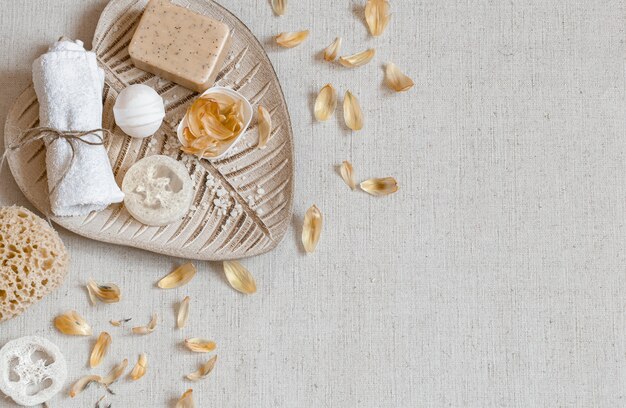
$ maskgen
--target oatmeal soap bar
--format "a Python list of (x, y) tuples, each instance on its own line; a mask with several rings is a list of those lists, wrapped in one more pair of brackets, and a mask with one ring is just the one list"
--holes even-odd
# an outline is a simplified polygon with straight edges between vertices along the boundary
[(223, 23), (173, 4), (166, 0), (150, 0), (134, 34), (129, 47), (129, 54), (134, 65), (138, 68), (154, 74), (197, 92), (202, 92), (211, 87), (229, 51), (231, 39), (229, 27)]

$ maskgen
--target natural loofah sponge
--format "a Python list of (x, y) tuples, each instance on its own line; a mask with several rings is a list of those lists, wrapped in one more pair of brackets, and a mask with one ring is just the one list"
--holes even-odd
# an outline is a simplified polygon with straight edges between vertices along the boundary
[(20, 314), (28, 307), (41, 299), (61, 284), (68, 270), (69, 258), (67, 251), (56, 231), (49, 226), (47, 222), (23, 207), (11, 206), (13, 207), (0, 207), (0, 322), (7, 320)]

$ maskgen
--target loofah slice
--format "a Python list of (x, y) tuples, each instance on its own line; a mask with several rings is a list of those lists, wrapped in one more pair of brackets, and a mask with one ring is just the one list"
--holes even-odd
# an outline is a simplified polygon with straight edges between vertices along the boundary
[(13, 399), (17, 404), (25, 406), (35, 406), (46, 402), (61, 390), (67, 377), (67, 368), (65, 359), (57, 346), (46, 339), (35, 336), (27, 336), (8, 342), (0, 351), (0, 390), (5, 394)]
[(50, 227), (47, 222), (26, 209), (21, 207), (14, 206), (10, 207), (0, 207), (0, 322), (19, 315), (29, 306), (42, 298), (56, 288), (63, 280), (68, 270), (69, 262), (69, 256), (57, 232)]

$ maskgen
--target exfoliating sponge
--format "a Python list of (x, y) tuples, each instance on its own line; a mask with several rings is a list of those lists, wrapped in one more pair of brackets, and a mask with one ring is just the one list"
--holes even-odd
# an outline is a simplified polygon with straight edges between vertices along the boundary
[(40, 300), (62, 283), (69, 266), (69, 256), (63, 243), (55, 230), (44, 220), (23, 207), (13, 206), (9, 207), (0, 207), (0, 322), (7, 320), (24, 312), (27, 307)]

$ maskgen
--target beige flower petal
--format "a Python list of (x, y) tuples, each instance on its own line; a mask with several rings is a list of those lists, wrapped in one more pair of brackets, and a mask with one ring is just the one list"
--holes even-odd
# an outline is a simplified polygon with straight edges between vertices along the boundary
[(96, 305), (96, 299), (98, 299), (104, 303), (115, 303), (120, 301), (121, 296), (121, 292), (118, 286), (112, 283), (102, 284), (97, 284), (94, 280), (89, 280), (87, 284), (87, 288), (92, 304)]
[(355, 190), (356, 186), (356, 184), (352, 164), (348, 161), (343, 161), (343, 162), (340, 168), (341, 175), (346, 184), (353, 190)]
[(301, 44), (309, 35), (309, 30), (293, 32), (285, 32), (280, 34), (275, 37), (275, 40), (278, 45), (285, 48), (292, 48), (297, 46)]
[(258, 122), (258, 147), (261, 148), (265, 147), (270, 139), (271, 135), (271, 126), (272, 128), (271, 120), (271, 116), (267, 110), (267, 109), (260, 105), (259, 104), (258, 110), (258, 114), (257, 118)]
[(153, 313), (152, 317), (149, 323), (145, 326), (133, 327), (132, 329), (132, 333), (137, 334), (147, 334), (152, 333), (155, 329), (157, 325), (157, 321), (158, 317), (156, 313)]
[(210, 340), (203, 339), (199, 338), (192, 338), (188, 339), (185, 339), (184, 343), (186, 347), (190, 350), (194, 352), (201, 353), (205, 353), (213, 351), (216, 347), (216, 343)]
[(333, 114), (336, 108), (337, 104), (337, 92), (331, 84), (326, 84), (320, 91), (316, 99), (314, 108), (314, 112), (315, 116), (318, 121), (325, 121), (329, 119)]
[(187, 375), (186, 378), (192, 381), (197, 381), (207, 377), (211, 372), (216, 364), (217, 356), (215, 355), (205, 363), (195, 372)]
[(387, 63), (385, 69), (385, 81), (388, 87), (397, 92), (403, 92), (408, 90), (412, 88), (414, 84), (413, 80), (402, 72), (395, 64), (391, 63)]
[(112, 369), (107, 376), (102, 378), (101, 383), (108, 387), (109, 386), (120, 378), (124, 373), (128, 365), (128, 360), (124, 359), (121, 363)]
[(188, 389), (181, 397), (178, 401), (175, 407), (176, 408), (196, 408), (195, 401), (194, 403), (193, 396), (193, 391), (192, 389)]
[(197, 271), (195, 267), (192, 263), (186, 263), (177, 268), (169, 274), (160, 280), (157, 284), (159, 288), (168, 289), (176, 288), (184, 285), (188, 283), (195, 275)]
[(374, 178), (363, 181), (360, 185), (361, 189), (370, 194), (376, 196), (383, 196), (387, 195), (392, 194), (398, 191), (398, 184), (395, 178), (389, 177), (384, 178)]
[(177, 318), (177, 327), (180, 329), (185, 327), (187, 323), (189, 316), (189, 308), (190, 300), (189, 296), (186, 296), (181, 303), (178, 313)]
[(307, 211), (305, 215), (302, 234), (302, 243), (307, 253), (313, 253), (318, 243), (321, 233), (323, 222), (323, 217), (321, 212), (316, 205), (312, 205)]
[(72, 399), (81, 392), (90, 384), (94, 382), (101, 383), (103, 377), (96, 375), (89, 375), (82, 377), (74, 383), (70, 389), (69, 395)]
[(287, 7), (288, 0), (272, 0), (271, 3), (273, 9), (276, 15), (281, 16), (285, 14)]
[(378, 36), (382, 34), (389, 23), (390, 17), (389, 11), (390, 5), (387, 0), (368, 0), (365, 9), (365, 15), (367, 24), (371, 34), (374, 36)]
[(92, 330), (91, 326), (87, 323), (85, 319), (76, 312), (74, 311), (70, 311), (58, 316), (54, 320), (54, 324), (57, 329), (62, 333), (68, 335), (92, 336)]
[(256, 284), (254, 278), (251, 274), (242, 264), (235, 260), (230, 261), (224, 261), (223, 264), (225, 274), (228, 281), (233, 288), (238, 291), (245, 294), (252, 294), (256, 292)]
[(345, 67), (352, 68), (359, 67), (364, 65), (371, 61), (375, 55), (375, 49), (369, 49), (352, 55), (339, 57), (339, 63)]
[(135, 381), (141, 378), (145, 375), (147, 367), (147, 357), (145, 353), (141, 353), (138, 359), (138, 361), (129, 375), (132, 380)]
[(324, 51), (324, 59), (327, 61), (333, 61), (336, 59), (341, 47), (342, 42), (342, 38), (341, 37), (337, 37)]
[(345, 94), (343, 103), (344, 119), (347, 127), (355, 131), (361, 130), (363, 127), (363, 116), (358, 99), (348, 90)]
[(111, 336), (106, 332), (101, 332), (92, 350), (89, 363), (91, 368), (97, 367), (101, 362), (107, 351), (111, 343)]

